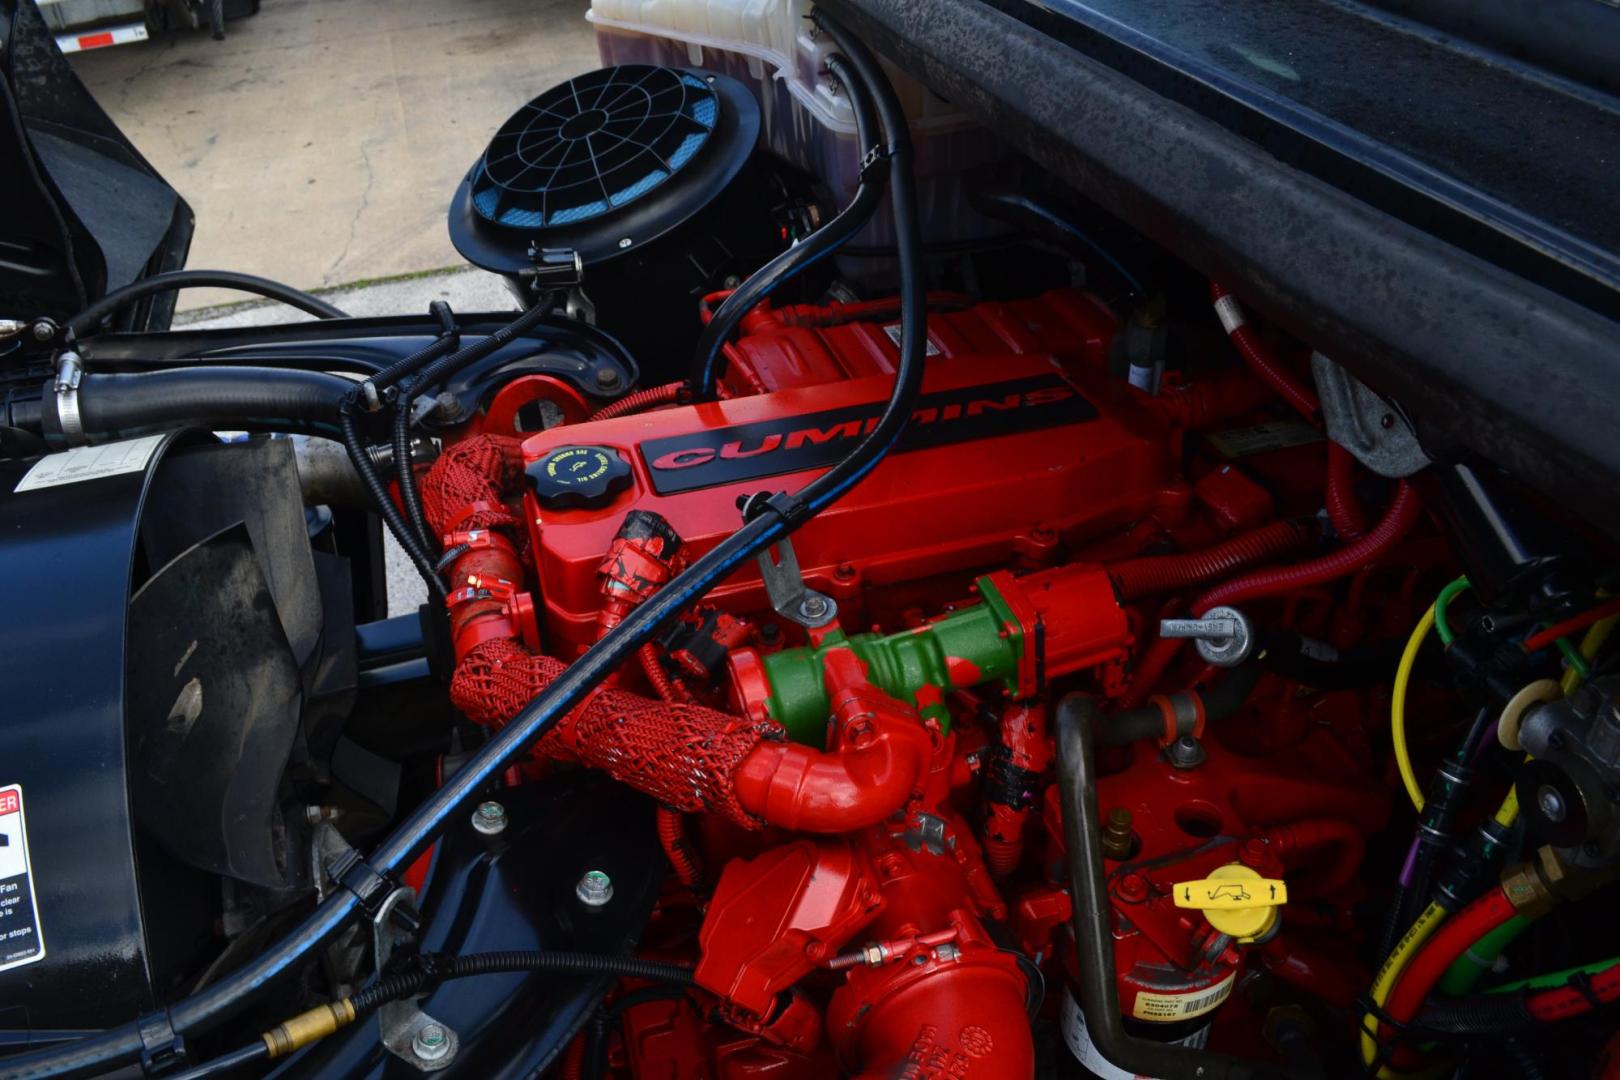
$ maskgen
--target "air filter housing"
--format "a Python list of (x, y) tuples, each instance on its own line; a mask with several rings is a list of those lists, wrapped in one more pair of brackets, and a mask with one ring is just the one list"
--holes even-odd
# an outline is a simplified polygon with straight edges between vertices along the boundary
[(532, 266), (531, 248), (573, 249), (588, 267), (636, 254), (698, 216), (726, 191), (746, 166), (760, 133), (758, 105), (748, 90), (727, 77), (701, 71), (645, 65), (626, 65), (592, 71), (546, 91), (506, 120), (459, 187), (450, 210), (450, 234), (459, 252), (475, 265), (513, 276)]

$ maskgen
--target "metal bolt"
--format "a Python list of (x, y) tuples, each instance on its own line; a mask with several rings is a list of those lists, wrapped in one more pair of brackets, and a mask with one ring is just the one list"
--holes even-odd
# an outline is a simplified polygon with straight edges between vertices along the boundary
[(33, 324), (32, 331), (34, 338), (38, 341), (43, 342), (51, 340), (55, 333), (55, 326), (48, 320), (41, 319)]
[(1560, 823), (1566, 818), (1567, 810), (1563, 796), (1557, 789), (1550, 785), (1542, 785), (1537, 794), (1537, 805), (1543, 815), (1550, 821), (1554, 823)]
[(610, 368), (599, 368), (594, 379), (599, 387), (605, 389), (610, 389), (618, 386), (621, 380), (618, 372)]
[(941, 962), (950, 962), (959, 958), (961, 951), (957, 945), (950, 943), (942, 943), (934, 949), (934, 958)]
[(632, 238), (625, 237), (618, 240), (618, 247), (621, 249), (629, 248), (633, 242)]
[(1167, 756), (1170, 764), (1176, 769), (1191, 769), (1200, 765), (1206, 760), (1206, 755), (1199, 741), (1191, 735), (1184, 735), (1174, 741), (1167, 749)]
[(584, 904), (590, 907), (602, 907), (610, 901), (613, 895), (613, 885), (609, 875), (599, 870), (590, 870), (583, 875), (576, 887), (576, 896)]
[(472, 816), (472, 823), (475, 830), (484, 835), (497, 835), (504, 831), (508, 824), (509, 819), (502, 804), (492, 801), (486, 801), (479, 806)]
[(816, 619), (822, 617), (828, 609), (828, 602), (824, 597), (817, 595), (809, 595), (802, 600), (799, 607), (800, 612), (805, 618)]
[(428, 1023), (418, 1030), (412, 1039), (412, 1051), (420, 1058), (427, 1061), (435, 1061), (443, 1058), (450, 1051), (450, 1042), (448, 1033), (444, 1027), (436, 1023)]

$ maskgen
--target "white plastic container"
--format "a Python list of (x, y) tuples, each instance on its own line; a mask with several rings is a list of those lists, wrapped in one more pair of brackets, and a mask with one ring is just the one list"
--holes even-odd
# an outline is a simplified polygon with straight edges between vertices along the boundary
[[(785, 160), (823, 180), (839, 207), (849, 202), (858, 183), (863, 147), (858, 146), (853, 112), (836, 81), (820, 65), (833, 46), (825, 37), (813, 38), (807, 18), (812, 0), (594, 0), (586, 18), (594, 24), (600, 57), (605, 65), (640, 63), (708, 69), (732, 76), (753, 90), (761, 106), (763, 145)], [(1006, 232), (1006, 227), (972, 211), (966, 196), (965, 171), (1005, 156), (1004, 145), (975, 121), (913, 79), (884, 64), (910, 122), (923, 235), (928, 244), (958, 243)], [(890, 247), (895, 235), (886, 203), (869, 225), (850, 242), (860, 247)]]

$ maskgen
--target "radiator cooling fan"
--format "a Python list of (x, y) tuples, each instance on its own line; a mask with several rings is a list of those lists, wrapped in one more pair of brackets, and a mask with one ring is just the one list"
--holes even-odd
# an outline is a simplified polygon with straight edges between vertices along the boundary
[(735, 80), (708, 72), (643, 65), (625, 65), (589, 72), (540, 94), (503, 124), (457, 190), (450, 215), (450, 237), (461, 254), (476, 266), (513, 276), (532, 266), (531, 248), (573, 249), (588, 266), (636, 253), (691, 221), (717, 200), (745, 169), (760, 132), (759, 108), (753, 96)]

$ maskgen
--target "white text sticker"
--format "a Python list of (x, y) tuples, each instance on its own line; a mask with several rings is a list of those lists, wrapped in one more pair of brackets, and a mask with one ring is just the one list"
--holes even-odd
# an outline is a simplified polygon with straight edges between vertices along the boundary
[(23, 810), (21, 785), (0, 786), (0, 971), (42, 960), (45, 956), (45, 946), (41, 930)]
[(143, 470), (165, 438), (162, 434), (132, 440), (95, 446), (80, 447), (45, 456), (32, 467), (14, 489), (18, 493), (80, 482)]

